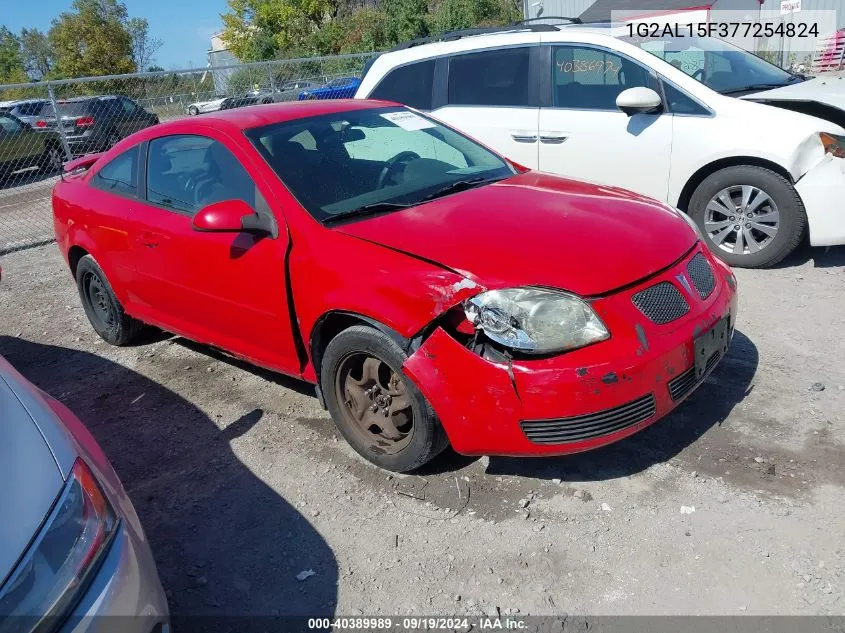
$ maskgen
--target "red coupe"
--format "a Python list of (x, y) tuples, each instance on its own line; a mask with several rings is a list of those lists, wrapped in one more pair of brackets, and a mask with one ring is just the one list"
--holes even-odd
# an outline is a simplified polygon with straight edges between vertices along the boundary
[(664, 204), (624, 191), (528, 171), (432, 118), (394, 104), (362, 101), (315, 101), (228, 111), (158, 125), (129, 136), (104, 154), (72, 161), (52, 193), (56, 238), (74, 276), (86, 314), (100, 337), (115, 345), (127, 344), (147, 323), (317, 385), (317, 393), (345, 438), (364, 457), (387, 470), (408, 471), (425, 464), (447, 445), (464, 454), (545, 455), (579, 452), (622, 439), (663, 417), (699, 385), (727, 351), (736, 316), (736, 281), (729, 268), (711, 256), (687, 217)]

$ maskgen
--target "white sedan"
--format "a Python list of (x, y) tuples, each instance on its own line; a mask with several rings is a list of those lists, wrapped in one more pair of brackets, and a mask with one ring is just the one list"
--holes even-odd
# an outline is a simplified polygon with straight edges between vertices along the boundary
[(627, 39), (628, 28), (604, 24), (551, 26), (547, 24), (504, 28), (493, 34), (454, 36), (448, 41), (412, 42), (380, 56), (366, 72), (355, 98), (375, 98), (401, 102), (426, 111), (527, 167), (632, 190), (682, 209), (694, 219), (712, 250), (733, 266), (766, 267), (783, 260), (806, 236), (815, 247), (845, 243), (845, 78), (804, 80), (720, 39), (691, 37)]

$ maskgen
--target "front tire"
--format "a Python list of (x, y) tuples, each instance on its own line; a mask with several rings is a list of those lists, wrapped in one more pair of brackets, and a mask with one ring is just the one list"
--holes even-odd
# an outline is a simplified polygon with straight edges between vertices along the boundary
[(102, 339), (115, 346), (122, 346), (127, 344), (144, 328), (144, 324), (128, 315), (116, 297), (104, 273), (91, 255), (85, 255), (78, 263), (76, 273), (77, 286), (84, 310), (93, 328)]
[(61, 148), (54, 144), (50, 144), (45, 149), (45, 151), (40, 160), (40, 167), (42, 171), (49, 173), (54, 173), (62, 170), (64, 159), (64, 154)]
[(402, 373), (401, 368), (407, 356), (394, 340), (379, 330), (366, 326), (354, 326), (343, 331), (330, 341), (322, 358), (320, 384), (329, 412), (339, 431), (356, 452), (377, 466), (395, 472), (411, 471), (430, 461), (446, 447), (448, 440), (430, 404), (412, 382)]
[(765, 268), (775, 265), (794, 251), (804, 237), (807, 224), (806, 213), (802, 202), (791, 182), (776, 172), (760, 166), (735, 166), (719, 170), (708, 176), (696, 189), (689, 203), (689, 213), (701, 230), (711, 251), (732, 266), (748, 268)]

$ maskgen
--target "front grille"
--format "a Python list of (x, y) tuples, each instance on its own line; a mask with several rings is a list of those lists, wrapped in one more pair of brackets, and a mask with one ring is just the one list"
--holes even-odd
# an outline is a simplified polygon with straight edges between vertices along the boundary
[(557, 444), (589, 439), (611, 434), (646, 420), (655, 414), (655, 400), (652, 393), (633, 401), (604, 411), (567, 418), (539, 420), (526, 420), (519, 423), (528, 440), (538, 444)]
[(668, 383), (668, 387), (672, 401), (677, 401), (682, 399), (698, 386), (710, 373), (718, 363), (723, 355), (718, 351), (712, 354), (706, 363), (704, 375), (701, 381), (695, 381), (695, 366), (692, 367), (679, 376), (675, 378)]
[(687, 272), (701, 299), (706, 299), (712, 292), (715, 286), (715, 279), (710, 265), (706, 258), (702, 253), (698, 253), (687, 264)]
[(690, 309), (688, 303), (677, 289), (670, 282), (661, 282), (633, 295), (632, 302), (643, 314), (656, 324), (662, 325), (673, 321), (685, 315)]

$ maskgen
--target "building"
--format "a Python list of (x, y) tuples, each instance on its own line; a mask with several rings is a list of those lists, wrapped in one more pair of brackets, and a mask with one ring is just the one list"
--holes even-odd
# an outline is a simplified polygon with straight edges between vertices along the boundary
[(228, 79), (236, 69), (231, 67), (241, 63), (228, 49), (222, 39), (222, 33), (218, 33), (211, 36), (210, 41), (211, 47), (207, 54), (208, 62), (208, 67), (211, 71), (216, 94), (224, 94), (227, 90)]

